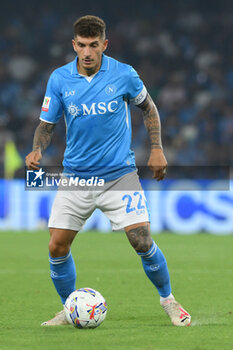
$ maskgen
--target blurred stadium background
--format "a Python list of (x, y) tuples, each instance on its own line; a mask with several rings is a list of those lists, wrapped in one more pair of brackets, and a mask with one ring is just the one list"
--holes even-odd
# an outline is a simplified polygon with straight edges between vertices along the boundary
[[(80, 16), (87, 14), (98, 15), (106, 21), (108, 38), (110, 43), (106, 54), (134, 66), (143, 80), (159, 109), (162, 123), (163, 144), (169, 165), (182, 167), (193, 166), (199, 169), (199, 179), (201, 166), (211, 166), (215, 173), (224, 166), (231, 168), (233, 164), (232, 152), (233, 128), (233, 50), (232, 44), (233, 22), (233, 1), (202, 1), (198, 0), (176, 1), (127, 1), (119, 0), (113, 4), (101, 0), (97, 2), (73, 1), (33, 1), (6, 2), (1, 5), (0, 20), (1, 31), (0, 44), (0, 221), (0, 229), (31, 229), (45, 228), (55, 192), (37, 191), (25, 191), (24, 176), (24, 158), (31, 150), (34, 131), (39, 121), (39, 116), (48, 77), (54, 69), (70, 61), (75, 57), (71, 44), (73, 22)], [(150, 182), (145, 183), (151, 212), (152, 230), (156, 232), (169, 231), (188, 234), (203, 231), (219, 234), (229, 234), (233, 232), (233, 189), (222, 189), (218, 180), (204, 183), (198, 179), (191, 179), (187, 184), (189, 191), (177, 191), (180, 181), (157, 184)], [(139, 109), (132, 108), (133, 139), (132, 146), (135, 152), (138, 165), (145, 165), (149, 154), (149, 142)], [(64, 125), (62, 121), (57, 126), (52, 142), (44, 155), (42, 165), (54, 165), (62, 163), (65, 139)], [(108, 221), (97, 211), (87, 224), (86, 229), (95, 229), (108, 232), (110, 228)], [(155, 191), (149, 191), (152, 185), (157, 187)]]

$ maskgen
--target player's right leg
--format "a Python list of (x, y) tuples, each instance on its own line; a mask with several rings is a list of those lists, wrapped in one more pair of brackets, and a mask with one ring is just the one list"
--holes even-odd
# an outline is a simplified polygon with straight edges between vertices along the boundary
[[(75, 265), (70, 250), (72, 242), (76, 234), (83, 226), (87, 218), (91, 215), (95, 208), (95, 205), (93, 201), (93, 194), (89, 191), (81, 191), (74, 188), (68, 191), (62, 189), (58, 191), (53, 205), (51, 214), (48, 225), (50, 229), (49, 256), (51, 277), (55, 287), (61, 299), (63, 306), (70, 293), (75, 290), (76, 274)], [(45, 326), (67, 324), (64, 311), (64, 309), (52, 319), (43, 323)]]
[[(76, 270), (74, 261), (70, 250), (72, 242), (77, 232), (73, 230), (50, 228), (49, 256), (50, 268), (50, 275), (57, 292), (61, 299), (63, 306), (67, 298), (76, 288)], [(65, 316), (64, 309), (52, 319), (42, 323), (43, 326), (51, 326), (68, 324)]]
[(74, 261), (70, 250), (72, 242), (77, 232), (73, 230), (60, 229), (54, 228), (50, 228), (49, 256), (50, 268), (50, 275), (57, 291), (60, 297), (63, 305), (67, 298), (75, 289), (76, 275), (76, 271)]

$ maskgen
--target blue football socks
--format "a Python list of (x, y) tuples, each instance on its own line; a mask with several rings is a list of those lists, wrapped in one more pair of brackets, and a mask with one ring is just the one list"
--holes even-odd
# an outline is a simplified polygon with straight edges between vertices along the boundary
[(49, 255), (50, 269), (50, 274), (55, 287), (61, 299), (63, 305), (65, 302), (67, 298), (76, 288), (75, 289), (76, 275), (76, 271), (74, 261), (71, 254), (71, 250), (67, 255), (61, 257), (53, 258)]
[(166, 260), (162, 252), (153, 240), (151, 248), (147, 252), (143, 253), (137, 253), (141, 258), (144, 270), (146, 274), (151, 281), (157, 289), (160, 296), (165, 298), (170, 295), (171, 291), (170, 279)]

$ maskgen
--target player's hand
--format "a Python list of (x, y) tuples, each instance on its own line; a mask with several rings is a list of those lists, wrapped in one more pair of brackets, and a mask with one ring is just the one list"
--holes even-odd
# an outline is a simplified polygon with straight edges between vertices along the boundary
[(26, 156), (25, 160), (26, 166), (27, 166), (29, 170), (39, 170), (39, 166), (42, 155), (40, 150), (35, 150), (37, 151), (33, 151)]
[(157, 179), (157, 181), (163, 180), (166, 174), (167, 165), (168, 165), (162, 149), (152, 149), (151, 152), (148, 162), (148, 165), (153, 172), (153, 178)]

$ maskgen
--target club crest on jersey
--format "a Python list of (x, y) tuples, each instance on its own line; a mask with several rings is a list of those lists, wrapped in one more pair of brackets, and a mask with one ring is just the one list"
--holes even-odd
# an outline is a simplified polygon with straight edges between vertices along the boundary
[(70, 103), (67, 109), (69, 114), (73, 116), (75, 118), (78, 116), (97, 115), (103, 115), (109, 112), (110, 113), (114, 113), (117, 111), (118, 107), (118, 100), (114, 100), (107, 103), (105, 102), (101, 102), (97, 103), (95, 102), (88, 106), (85, 104), (81, 104), (81, 105), (80, 109), (76, 104)]
[(45, 96), (44, 99), (42, 107), (42, 111), (48, 112), (51, 99), (51, 97), (49, 97)]
[(110, 96), (115, 94), (117, 90), (116, 86), (112, 84), (110, 84), (106, 86), (105, 90), (106, 94)]

